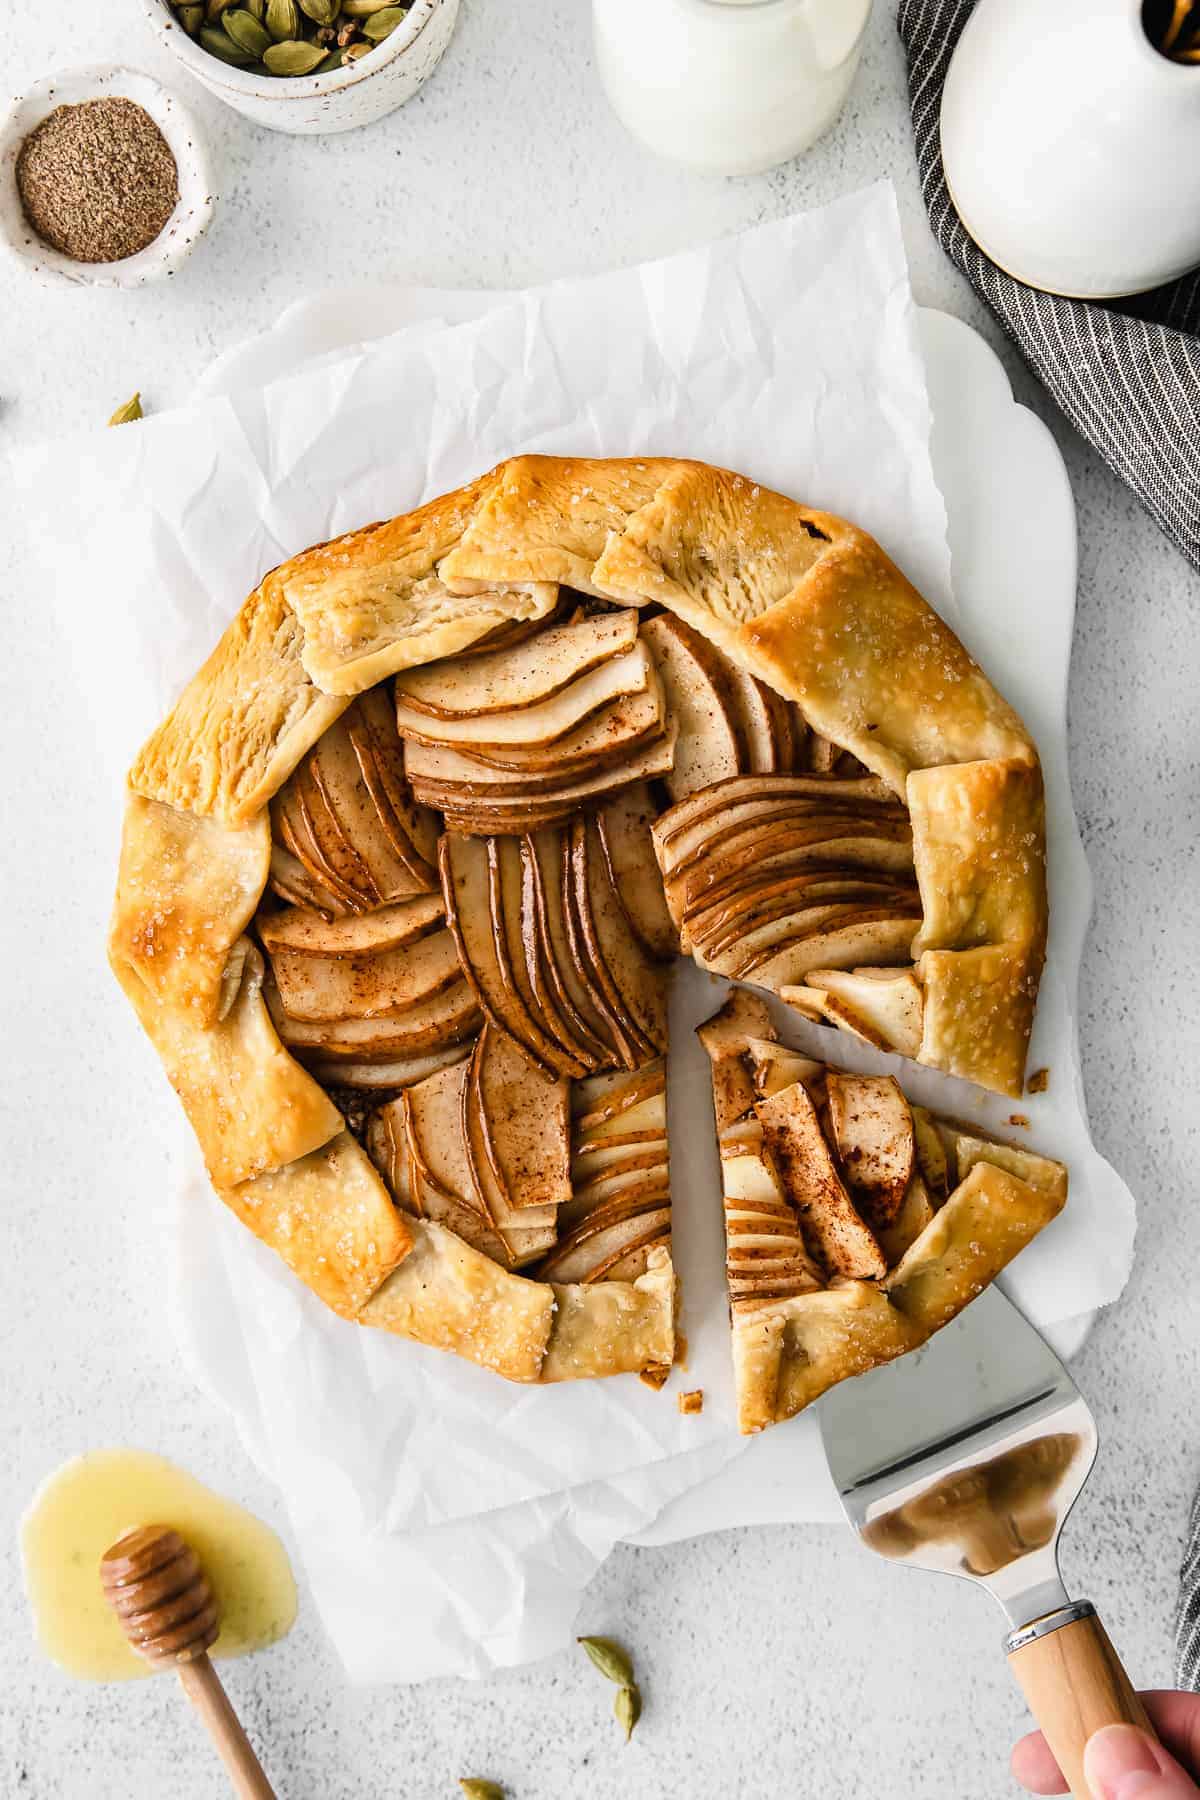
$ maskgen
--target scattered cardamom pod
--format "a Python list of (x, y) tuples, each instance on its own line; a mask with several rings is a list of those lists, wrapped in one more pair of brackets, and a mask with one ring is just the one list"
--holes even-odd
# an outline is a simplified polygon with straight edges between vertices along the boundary
[(256, 58), (252, 54), (241, 49), (221, 28), (206, 24), (199, 29), (198, 41), (211, 54), (230, 65), (238, 67), (246, 67), (253, 63)]
[(503, 1790), (499, 1784), (486, 1779), (470, 1778), (462, 1778), (459, 1784), (467, 1800), (504, 1800)]
[(340, 9), (340, 0), (299, 0), (300, 10), (318, 26), (328, 26), (334, 23)]
[(267, 0), (264, 21), (267, 30), (272, 39), (277, 42), (293, 41), (300, 38), (302, 29), (301, 20), (296, 0)]
[(382, 42), (406, 17), (407, 8), (402, 6), (391, 6), (383, 9), (367, 18), (364, 22), (362, 28), (365, 37), (375, 44)]
[(109, 427), (116, 426), (143, 419), (144, 415), (141, 404), (140, 391), (134, 393), (130, 399), (114, 411), (108, 422)]
[(623, 1687), (633, 1686), (634, 1682), (634, 1672), (631, 1660), (625, 1651), (610, 1639), (597, 1636), (585, 1636), (576, 1640), (584, 1649), (594, 1665), (606, 1679)]
[(397, 0), (343, 0), (342, 12), (347, 19), (367, 18), (382, 11), (391, 9)]
[(263, 54), (262, 60), (267, 69), (276, 76), (289, 77), (305, 76), (313, 73), (325, 59), (325, 52), (320, 46), (299, 41), (272, 43)]
[(636, 1684), (623, 1686), (619, 1689), (614, 1702), (614, 1715), (624, 1731), (626, 1744), (630, 1741), (634, 1729), (641, 1715), (642, 1703), (640, 1691)]
[(222, 16), (221, 24), (224, 31), (237, 48), (245, 52), (255, 61), (260, 59), (273, 42), (264, 25), (260, 23), (250, 11), (243, 7), (227, 9)]
[(202, 3), (182, 4), (178, 7), (178, 17), (181, 25), (189, 36), (195, 38), (204, 20), (204, 7)]

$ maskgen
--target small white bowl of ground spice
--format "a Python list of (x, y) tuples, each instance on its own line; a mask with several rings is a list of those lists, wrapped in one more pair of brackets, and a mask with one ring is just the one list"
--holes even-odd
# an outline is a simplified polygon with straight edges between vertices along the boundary
[(149, 76), (128, 68), (102, 65), (53, 74), (29, 90), (0, 124), (0, 243), (46, 281), (128, 289), (175, 273), (207, 226), (215, 204), (208, 155), (193, 115), (175, 95)]

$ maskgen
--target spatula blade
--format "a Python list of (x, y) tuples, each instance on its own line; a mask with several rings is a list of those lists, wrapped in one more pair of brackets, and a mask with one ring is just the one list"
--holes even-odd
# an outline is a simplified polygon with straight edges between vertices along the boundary
[(1094, 1461), (1098, 1442), (1092, 1415), (1061, 1360), (994, 1285), (919, 1350), (831, 1389), (817, 1402), (826, 1453), (847, 1516), (867, 1545), (884, 1557), (978, 1581), (994, 1594), (1018, 1628), (1066, 1603), (1055, 1557), (1058, 1535)]

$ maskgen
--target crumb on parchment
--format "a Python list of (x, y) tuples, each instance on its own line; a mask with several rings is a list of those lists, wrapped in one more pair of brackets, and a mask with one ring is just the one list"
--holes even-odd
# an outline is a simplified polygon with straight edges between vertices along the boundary
[(677, 1398), (679, 1412), (684, 1415), (699, 1414), (703, 1408), (704, 1395), (702, 1390), (698, 1389), (680, 1393)]
[(1042, 1093), (1048, 1090), (1050, 1078), (1050, 1071), (1048, 1067), (1044, 1067), (1032, 1072), (1026, 1084), (1026, 1091), (1030, 1093)]

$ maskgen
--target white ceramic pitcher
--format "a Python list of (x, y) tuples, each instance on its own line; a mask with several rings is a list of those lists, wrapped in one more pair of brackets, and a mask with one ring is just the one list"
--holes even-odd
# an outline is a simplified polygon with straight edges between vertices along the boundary
[(629, 130), (651, 149), (678, 162), (715, 174), (748, 174), (772, 167), (808, 148), (837, 118), (857, 68), (872, 0), (593, 0), (595, 57), (612, 106)]
[(1200, 263), (1200, 64), (1174, 63), (1154, 48), (1143, 28), (1141, 0), (981, 0), (959, 39), (945, 85), (941, 117), (942, 150), (948, 186), (962, 220), (977, 243), (1001, 268), (1029, 285), (1071, 297), (1097, 299), (1138, 292), (1171, 280)]

